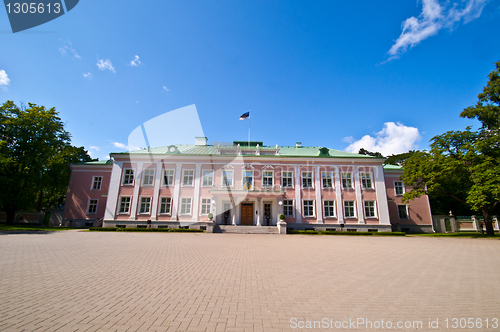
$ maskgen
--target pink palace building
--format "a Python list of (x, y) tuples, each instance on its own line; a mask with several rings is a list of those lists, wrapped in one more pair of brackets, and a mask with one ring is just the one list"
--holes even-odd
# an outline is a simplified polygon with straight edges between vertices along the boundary
[(402, 174), (402, 167), (384, 164), (385, 158), (381, 158), (345, 152), (322, 147), (306, 147), (298, 143), (294, 146), (264, 146), (262, 142), (235, 142), (231, 145), (208, 145), (206, 137), (197, 137), (194, 145), (174, 145), (122, 153), (111, 153), (111, 161), (86, 163), (72, 165), (72, 171), (63, 218), (74, 226), (134, 227), (169, 228), (188, 227), (219, 231), (246, 226), (250, 228), (278, 228), (281, 234), (291, 229), (373, 231), (433, 232), (431, 212), (428, 197), (424, 196), (404, 204), (401, 197), (407, 189), (399, 178)]

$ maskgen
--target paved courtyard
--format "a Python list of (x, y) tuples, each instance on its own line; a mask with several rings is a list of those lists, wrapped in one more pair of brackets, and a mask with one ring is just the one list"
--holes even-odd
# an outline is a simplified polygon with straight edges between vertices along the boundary
[(0, 331), (213, 331), (386, 330), (452, 330), (453, 324), (460, 330), (460, 324), (469, 324), (467, 330), (500, 330), (500, 322), (494, 319), (500, 319), (500, 241), (475, 239), (371, 237), (170, 233), (106, 233), (67, 231), (51, 233), (0, 234)]

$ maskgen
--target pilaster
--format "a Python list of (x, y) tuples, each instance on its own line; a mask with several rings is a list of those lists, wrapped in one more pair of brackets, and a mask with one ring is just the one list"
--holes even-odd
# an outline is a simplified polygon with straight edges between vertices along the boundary
[(135, 220), (137, 215), (137, 208), (139, 204), (138, 200), (139, 194), (139, 190), (141, 185), (142, 179), (143, 167), (143, 163), (137, 163), (137, 171), (134, 180), (134, 189), (133, 196), (131, 202), (132, 206), (131, 207), (130, 220)]
[(121, 182), (122, 168), (123, 162), (113, 162), (111, 177), (106, 206), (104, 220), (114, 220), (117, 209), (119, 190)]
[(157, 165), (155, 172), (155, 178), (154, 191), (153, 198), (151, 216), (151, 220), (156, 222), (157, 218), (158, 205), (159, 197), (159, 191), (161, 183), (162, 177), (161, 170), (162, 172), (162, 163), (158, 162)]
[(343, 209), (342, 200), (342, 193), (340, 175), (340, 171), (338, 166), (334, 166), (334, 179), (336, 194), (336, 208), (338, 223), (343, 225), (344, 221)]
[(361, 190), (362, 186), (360, 178), (359, 167), (360, 166), (355, 166), (354, 169), (354, 184), (357, 204), (357, 209), (358, 223), (361, 224), (365, 224), (363, 207), (364, 207), (362, 195)]
[(383, 166), (374, 167), (374, 182), (375, 186), (378, 211), (379, 220), (380, 224), (390, 225), (390, 219), (388, 206), (386, 186), (385, 185), (385, 180)]
[(297, 223), (301, 223), (302, 216), (302, 212), (301, 191), (302, 185), (301, 181), (300, 166), (295, 166), (295, 181), (294, 185), (295, 193), (295, 203), (296, 217), (296, 221)]
[(322, 181), (321, 177), (320, 168), (319, 166), (315, 166), (315, 183), (316, 205), (316, 213), (317, 223), (323, 223), (322, 199)]
[(193, 213), (192, 220), (194, 221), (198, 221), (199, 219), (199, 210), (200, 196), (201, 176), (201, 164), (196, 164), (195, 174), (194, 179), (195, 183), (194, 192)]
[(173, 221), (177, 221), (178, 220), (177, 216), (178, 216), (179, 207), (180, 195), (181, 183), (181, 179), (182, 163), (176, 163), (175, 177), (174, 186), (174, 193), (172, 209), (172, 216), (171, 220)]

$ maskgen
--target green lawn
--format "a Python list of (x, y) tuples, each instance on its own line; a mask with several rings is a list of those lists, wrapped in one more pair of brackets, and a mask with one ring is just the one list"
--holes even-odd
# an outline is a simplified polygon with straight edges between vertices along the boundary
[(0, 224), (0, 231), (61, 231), (66, 230), (81, 229), (81, 228), (59, 227), (42, 226), (36, 225), (22, 225), (24, 224), (10, 225)]
[(496, 232), (494, 236), (487, 236), (486, 234), (482, 234), (477, 232), (457, 232), (455, 233), (440, 233), (418, 234), (410, 234), (413, 236), (435, 237), (449, 237), (470, 238), (500, 238), (500, 234)]

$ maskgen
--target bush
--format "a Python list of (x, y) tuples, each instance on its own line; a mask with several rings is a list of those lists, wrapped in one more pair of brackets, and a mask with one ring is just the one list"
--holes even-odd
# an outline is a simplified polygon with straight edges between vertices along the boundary
[(88, 231), (101, 231), (108, 232), (112, 231), (125, 232), (205, 232), (204, 230), (198, 229), (184, 229), (180, 228), (176, 229), (162, 228), (128, 228), (106, 227), (92, 227), (88, 229), (90, 230)]
[(303, 230), (288, 230), (287, 233), (290, 234), (294, 234), (317, 235), (338, 235), (343, 236), (341, 235), (362, 236), (404, 236), (407, 234), (403, 232), (363, 232), (341, 231), (325, 231)]
[(379, 236), (406, 236), (406, 233), (404, 232), (377, 232), (372, 235)]
[(91, 227), (90, 226), (89, 231), (116, 231), (119, 229), (116, 227)]

